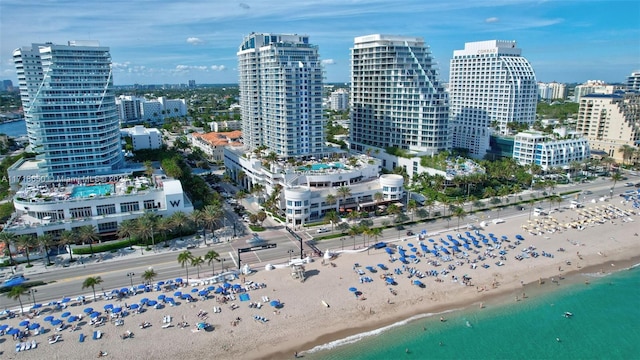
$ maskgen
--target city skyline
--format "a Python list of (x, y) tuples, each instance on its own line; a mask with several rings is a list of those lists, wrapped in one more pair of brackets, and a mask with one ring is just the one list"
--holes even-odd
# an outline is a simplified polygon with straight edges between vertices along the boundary
[(24, 44), (50, 42), (63, 45), (68, 40), (98, 40), (100, 45), (110, 47), (113, 61), (115, 85), (181, 83), (194, 79), (199, 83), (238, 83), (236, 50), (245, 35), (252, 32), (293, 33), (309, 36), (311, 42), (318, 46), (328, 83), (349, 81), (350, 51), (355, 37), (378, 33), (422, 37), (429, 46), (440, 68), (440, 80), (447, 81), (449, 74), (448, 63), (455, 49), (462, 48), (466, 42), (489, 40), (515, 40), (533, 67), (539, 81), (579, 82), (594, 79), (622, 83), (631, 72), (640, 69), (640, 26), (637, 21), (640, 3), (626, 1), (539, 1), (504, 0), (498, 3), (494, 1), (446, 1), (429, 2), (409, 0), (390, 2), (378, 0), (345, 1), (281, 1), (276, 3), (237, 1), (222, 4), (200, 1), (163, 3), (114, 1), (98, 5), (71, 0), (46, 3), (31, 1), (3, 0), (0, 5), (0, 78), (17, 81), (10, 54)]

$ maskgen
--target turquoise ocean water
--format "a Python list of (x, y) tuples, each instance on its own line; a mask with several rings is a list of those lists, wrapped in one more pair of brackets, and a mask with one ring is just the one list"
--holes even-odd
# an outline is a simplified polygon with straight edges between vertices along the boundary
[[(476, 308), (450, 312), (444, 315), (448, 321), (443, 323), (439, 322), (440, 315), (427, 315), (396, 324), (385, 329), (363, 334), (322, 346), (304, 354), (306, 360), (321, 359), (326, 360), (359, 359), (363, 360), (382, 359), (640, 359), (640, 266), (602, 277), (580, 275), (574, 284), (562, 284), (554, 291), (532, 295), (522, 301), (505, 304), (500, 306), (488, 304), (483, 310)], [(571, 318), (564, 318), (565, 311), (573, 313)], [(583, 280), (588, 277), (591, 285), (585, 285)]]

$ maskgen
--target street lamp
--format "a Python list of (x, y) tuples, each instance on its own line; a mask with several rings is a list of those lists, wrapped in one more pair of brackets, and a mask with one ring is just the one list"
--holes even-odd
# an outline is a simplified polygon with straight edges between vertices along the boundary
[(224, 264), (225, 258), (221, 258), (221, 263), (222, 271), (224, 274)]
[(129, 277), (131, 285), (131, 288), (133, 288), (133, 276), (136, 275), (132, 272), (126, 273), (127, 277)]
[(296, 251), (292, 250), (294, 249), (290, 249), (287, 251), (289, 255), (289, 263), (291, 263), (292, 254)]
[(344, 237), (343, 237), (339, 240), (341, 240), (342, 248), (343, 252), (344, 250)]
[(31, 288), (29, 291), (29, 292), (32, 296), (32, 298), (34, 306), (35, 306), (36, 303), (35, 294), (37, 291), (37, 289)]

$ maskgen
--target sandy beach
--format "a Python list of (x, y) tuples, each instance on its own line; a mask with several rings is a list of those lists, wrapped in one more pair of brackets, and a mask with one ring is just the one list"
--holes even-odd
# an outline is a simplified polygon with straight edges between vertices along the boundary
[[(81, 359), (97, 356), (100, 351), (105, 351), (110, 359), (173, 359), (180, 356), (192, 358), (212, 355), (219, 359), (277, 359), (292, 358), (295, 351), (301, 354), (315, 346), (390, 324), (423, 313), (435, 313), (449, 309), (473, 306), (500, 296), (522, 299), (523, 288), (536, 287), (551, 289), (557, 282), (575, 272), (612, 272), (623, 268), (628, 261), (640, 257), (637, 235), (640, 219), (629, 206), (607, 202), (555, 213), (549, 218), (519, 216), (480, 230), (482, 234), (494, 233), (497, 238), (508, 237), (500, 245), (490, 242), (461, 253), (451, 255), (452, 261), (437, 260), (433, 254), (416, 256), (419, 261), (402, 264), (398, 259), (392, 262), (385, 249), (356, 252), (339, 252), (330, 260), (317, 259), (306, 265), (307, 278), (305, 282), (292, 278), (290, 269), (265, 270), (254, 265), (255, 272), (231, 283), (263, 284), (267, 286), (248, 290), (249, 300), (243, 302), (236, 293), (236, 299), (221, 303), (220, 295), (210, 294), (209, 299), (190, 302), (179, 300), (175, 305), (157, 309), (148, 306), (144, 312), (123, 317), (123, 325), (117, 326), (107, 320), (104, 305), (111, 303), (118, 307), (140, 303), (142, 298), (157, 299), (157, 295), (173, 296), (174, 292), (153, 291), (121, 299), (90, 301), (83, 305), (73, 300), (62, 312), (45, 305), (40, 314), (29, 321), (40, 323), (47, 333), (30, 336), (22, 341), (37, 341), (37, 348), (16, 352), (16, 341), (8, 333), (0, 337), (0, 350), (5, 359)], [(80, 328), (73, 332), (68, 329), (59, 332), (62, 340), (50, 345), (46, 339), (57, 331), (44, 318), (49, 315), (59, 319), (64, 311), (85, 316), (75, 323)], [(100, 327), (91, 326), (89, 317), (82, 310), (90, 306), (101, 312), (107, 321)], [(413, 285), (418, 276), (406, 278), (410, 271), (426, 274), (434, 269), (440, 275), (421, 278), (424, 287)], [(403, 247), (410, 254), (410, 243), (420, 249), (417, 237), (392, 243)], [(457, 231), (427, 235), (436, 242), (450, 235), (457, 239)], [(0, 322), (16, 328), (27, 317), (14, 317)], [(208, 329), (196, 331), (197, 322), (205, 322), (211, 325)], [(172, 327), (163, 328), (165, 316), (172, 316)], [(92, 340), (92, 333), (99, 329), (103, 334), (102, 339)], [(383, 274), (394, 279), (396, 285), (387, 285)], [(268, 303), (277, 299), (282, 305), (278, 310)], [(176, 290), (191, 293), (193, 286), (186, 286)], [(129, 330), (134, 336), (125, 340), (120, 337)], [(182, 329), (177, 323), (186, 321), (190, 325)], [(521, 234), (525, 239), (517, 244), (516, 234)], [(142, 330), (139, 324), (148, 322), (152, 325)], [(260, 309), (249, 305), (257, 302), (263, 303)], [(471, 277), (467, 284), (463, 284), (464, 275)], [(80, 333), (88, 338), (79, 343)], [(477, 259), (474, 269), (470, 263), (472, 259)], [(377, 264), (383, 264), (388, 270), (381, 269)], [(255, 315), (267, 321), (254, 320)], [(425, 238), (424, 245), (432, 245)], [(456, 268), (443, 274), (451, 266)], [(207, 314), (198, 318), (198, 312)], [(577, 228), (565, 226), (573, 223)], [(397, 249), (392, 256), (398, 258)], [(375, 268), (374, 274), (367, 266)], [(370, 282), (360, 280), (369, 277)]]

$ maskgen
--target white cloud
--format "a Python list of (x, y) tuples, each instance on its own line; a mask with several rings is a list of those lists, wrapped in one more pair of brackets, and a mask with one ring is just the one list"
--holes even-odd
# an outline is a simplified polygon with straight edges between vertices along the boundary
[(183, 65), (177, 65), (174, 71), (179, 72), (184, 72), (194, 70), (204, 71), (208, 70), (208, 67), (206, 66), (201, 66)]
[(490, 17), (484, 20), (486, 21), (484, 22), (489, 23), (494, 23), (499, 21), (499, 18), (497, 17)]
[(186, 42), (193, 45), (199, 45), (204, 43), (205, 42), (201, 39), (197, 37), (190, 37), (186, 39)]
[(333, 59), (323, 59), (325, 60), (321, 60), (322, 65), (332, 65), (336, 64), (336, 61)]
[(226, 66), (222, 65), (212, 65), (210, 68), (215, 71), (222, 71), (226, 70)]

